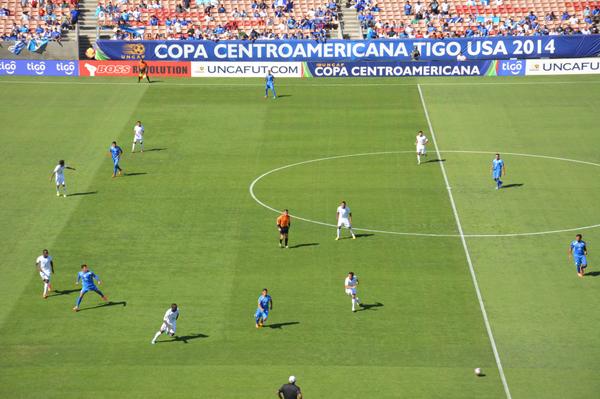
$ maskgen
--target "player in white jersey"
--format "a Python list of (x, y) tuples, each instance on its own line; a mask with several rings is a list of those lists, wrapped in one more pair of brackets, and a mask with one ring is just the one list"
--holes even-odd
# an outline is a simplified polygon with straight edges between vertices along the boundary
[(356, 304), (362, 305), (357, 295), (357, 286), (359, 283), (358, 279), (353, 272), (349, 272), (348, 276), (345, 278), (344, 285), (346, 295), (351, 296), (352, 300), (352, 311), (356, 313)]
[(139, 119), (134, 127), (134, 136), (132, 148), (132, 154), (135, 150), (136, 143), (139, 143), (141, 148), (141, 152), (144, 152), (143, 136), (144, 134), (144, 127), (141, 122)]
[(51, 276), (54, 272), (53, 261), (47, 249), (44, 249), (42, 255), (38, 256), (36, 260), (36, 266), (38, 271), (41, 278), (44, 283), (43, 298), (46, 299), (48, 298), (48, 292), (52, 290), (51, 283)]
[(56, 195), (60, 197), (60, 187), (62, 184), (63, 192), (63, 197), (67, 197), (66, 187), (64, 175), (64, 170), (67, 169), (71, 170), (75, 170), (75, 168), (70, 167), (66, 165), (64, 160), (59, 160), (59, 161), (55, 168), (54, 168), (50, 177), (50, 182), (55, 177), (56, 187)]
[(340, 205), (337, 209), (336, 215), (337, 223), (337, 231), (336, 240), (340, 240), (341, 228), (345, 227), (349, 229), (351, 233), (353, 239), (356, 239), (356, 236), (353, 231), (351, 223), (352, 219), (352, 214), (350, 210), (345, 201), (342, 201)]
[(162, 333), (166, 333), (170, 336), (174, 336), (176, 332), (176, 323), (179, 316), (179, 312), (177, 304), (173, 303), (169, 309), (166, 312), (163, 318), (163, 323), (158, 331), (150, 343), (155, 344), (157, 339)]
[(419, 131), (416, 137), (416, 152), (418, 164), (419, 166), (421, 162), (421, 156), (426, 156), (426, 146), (429, 142), (425, 135), (424, 136), (423, 131)]

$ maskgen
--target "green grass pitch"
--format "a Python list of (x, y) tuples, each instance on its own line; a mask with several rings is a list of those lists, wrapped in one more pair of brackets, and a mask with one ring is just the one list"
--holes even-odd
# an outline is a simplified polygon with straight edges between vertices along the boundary
[[(307, 398), (506, 398), (442, 173), (444, 166), (512, 398), (597, 398), (600, 391), (600, 294), (600, 229), (569, 230), (600, 224), (600, 136), (598, 128), (600, 80), (591, 77), (323, 80), (279, 80), (276, 87), (282, 98), (264, 100), (262, 80), (168, 80), (149, 85), (118, 79), (0, 78), (4, 170), (0, 177), (0, 274), (0, 398), (270, 398), (291, 373), (295, 375)], [(270, 173), (255, 183), (254, 196), (264, 204), (316, 222), (333, 223), (338, 202), (344, 198), (352, 209), (355, 227), (366, 229), (357, 240), (334, 240), (335, 228), (292, 218), (289, 250), (279, 249), (275, 221), (277, 214), (256, 203), (248, 188), (259, 175), (283, 166), (323, 158)], [(85, 297), (80, 314), (71, 311), (76, 298), (75, 274), (84, 261), (99, 275), (113, 306), (104, 306), (94, 293)], [(417, 87), (419, 83), (443, 159), (417, 166), (413, 152), (416, 131), (422, 129), (432, 139)], [(582, 232), (590, 250), (588, 276), (579, 280), (566, 252), (575, 233)], [(41, 283), (33, 262), (45, 247), (55, 258), (54, 295), (43, 301)], [(154, 347), (149, 343), (171, 301), (180, 304), (179, 341), (162, 336)], [(261, 288), (269, 287), (275, 304), (267, 328), (255, 330), (252, 318)], [(78, 170), (65, 172), (70, 194), (86, 194), (57, 199), (48, 175), (60, 158)], [(360, 278), (359, 297), (372, 308), (352, 314), (342, 281), (350, 269)], [(493, 152), (500, 151), (507, 165), (506, 189), (496, 191), (488, 169)], [(112, 166), (106, 152), (113, 139), (126, 151), (121, 165), (129, 176), (111, 179)], [(130, 154), (133, 124), (140, 118), (146, 127), (146, 153)], [(474, 377), (473, 368), (482, 367), (486, 377)], [(428, 160), (438, 159), (431, 143)]]

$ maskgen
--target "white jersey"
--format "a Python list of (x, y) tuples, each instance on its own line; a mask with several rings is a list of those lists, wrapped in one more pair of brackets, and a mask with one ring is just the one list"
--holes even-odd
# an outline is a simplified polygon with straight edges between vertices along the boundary
[(427, 143), (427, 139), (425, 135), (419, 136), (421, 135), (417, 135), (416, 138), (416, 142), (418, 146), (423, 146)]
[(50, 275), (52, 271), (51, 262), (52, 262), (52, 258), (53, 257), (49, 256), (46, 258), (42, 255), (40, 255), (36, 260), (36, 264), (39, 264), (39, 266), (42, 272), (48, 276), (50, 276)]
[(338, 221), (341, 220), (346, 220), (349, 218), (350, 212), (351, 212), (349, 207), (347, 205), (345, 208), (341, 206), (340, 205), (337, 209), (338, 217)]
[(57, 179), (62, 178), (60, 179), (64, 179), (64, 170), (66, 166), (58, 164), (54, 169), (53, 171), (55, 174)]
[(176, 323), (177, 318), (179, 315), (179, 310), (176, 310), (174, 313), (170, 307), (166, 312), (163, 319), (164, 322), (169, 324), (173, 327)]
[(135, 125), (134, 130), (134, 138), (136, 141), (140, 141), (143, 140), (144, 129), (143, 125), (141, 126)]
[(356, 288), (358, 284), (358, 281), (357, 276), (353, 276), (352, 280), (348, 277), (347, 276), (344, 282), (345, 293), (349, 294), (356, 294)]

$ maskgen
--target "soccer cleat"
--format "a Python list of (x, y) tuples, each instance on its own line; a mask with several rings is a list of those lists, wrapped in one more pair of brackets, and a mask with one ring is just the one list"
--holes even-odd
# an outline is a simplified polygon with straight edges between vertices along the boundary
[(63, 197), (66, 198), (67, 196), (67, 194), (63, 194)]
[(353, 307), (352, 312), (356, 312), (356, 308), (355, 310)]
[(43, 299), (47, 299), (48, 297), (48, 295), (43, 295)]
[(283, 247), (282, 243), (279, 243), (279, 247), (282, 248), (283, 248)]
[(79, 310), (79, 307), (75, 306), (72, 310), (76, 312), (80, 311)]
[(337, 237), (335, 239), (336, 241), (340, 239), (341, 238)]
[(102, 300), (106, 302), (107, 300), (108, 302), (108, 299), (105, 295), (104, 297), (103, 295)]
[(151, 342), (151, 344), (155, 345), (153, 344), (157, 343), (153, 340)]
[(119, 170), (118, 172), (118, 176), (121, 176), (122, 174), (122, 170)]
[(580, 278), (583, 278), (584, 274), (582, 273), (577, 273)]
[(353, 234), (352, 239), (356, 239), (356, 236), (354, 235)]
[(289, 246), (287, 245), (284, 247), (287, 249), (289, 249)]
[(57, 197), (60, 197), (60, 193), (58, 192), (56, 193)]

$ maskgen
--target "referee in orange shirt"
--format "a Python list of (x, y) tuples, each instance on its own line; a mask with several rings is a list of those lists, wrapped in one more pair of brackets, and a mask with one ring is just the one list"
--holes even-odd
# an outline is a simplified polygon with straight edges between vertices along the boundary
[(279, 245), (282, 249), (285, 241), (285, 248), (289, 248), (288, 245), (288, 239), (289, 229), (291, 225), (288, 209), (285, 209), (282, 214), (278, 217), (276, 222), (278, 230), (280, 234), (279, 241)]

